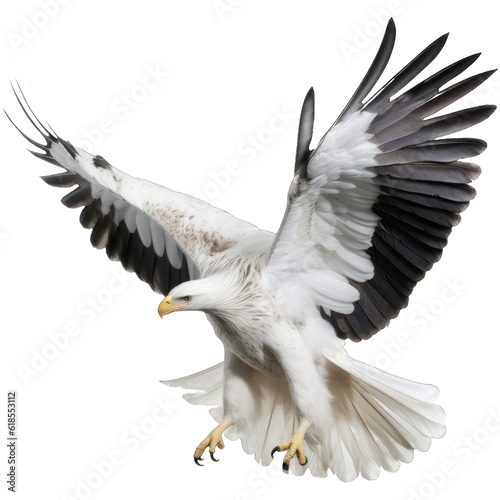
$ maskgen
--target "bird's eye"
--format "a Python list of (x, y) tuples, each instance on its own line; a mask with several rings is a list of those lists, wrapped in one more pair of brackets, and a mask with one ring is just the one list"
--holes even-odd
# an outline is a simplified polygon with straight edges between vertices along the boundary
[(181, 301), (182, 300), (186, 302), (189, 302), (191, 300), (191, 296), (184, 296), (186, 297), (182, 297)]

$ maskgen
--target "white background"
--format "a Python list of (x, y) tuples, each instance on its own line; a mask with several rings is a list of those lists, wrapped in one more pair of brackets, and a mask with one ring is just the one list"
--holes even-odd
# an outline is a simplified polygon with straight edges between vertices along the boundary
[[(442, 259), (415, 290), (410, 305), (383, 333), (360, 345), (347, 345), (351, 355), (408, 378), (438, 385), (447, 415), (447, 435), (394, 474), (383, 472), (378, 480), (342, 484), (337, 478), (287, 477), (280, 472), (280, 460), (266, 470), (243, 452), (239, 443), (228, 442), (217, 465), (208, 459), (202, 469), (192, 462), (193, 450), (214, 425), (206, 407), (189, 406), (177, 391), (157, 382), (203, 369), (222, 360), (222, 349), (202, 313), (176, 314), (160, 321), (156, 311), (160, 298), (134, 276), (124, 281), (122, 268), (89, 245), (89, 232), (79, 227), (77, 211), (68, 210), (58, 202), (66, 192), (49, 187), (37, 178), (55, 170), (25, 152), (26, 142), (5, 119), (0, 119), (2, 146), (0, 242), (2, 390), (0, 400), (4, 436), (7, 390), (18, 390), (18, 499), (139, 498), (273, 499), (283, 497), (400, 499), (472, 497), (497, 490), (500, 425), (499, 367), (497, 210), (498, 206), (498, 114), (469, 133), (491, 142), (479, 161), (484, 173), (474, 185), (479, 193), (452, 236)], [(76, 145), (93, 136), (93, 150), (124, 171), (190, 194), (205, 192), (212, 203), (265, 229), (278, 229), (292, 173), (298, 117), (305, 92), (314, 85), (317, 99), (316, 142), (342, 109), (369, 66), (379, 44), (388, 13), (394, 14), (398, 31), (395, 53), (383, 78), (388, 79), (424, 47), (444, 32), (452, 32), (446, 47), (424, 76), (472, 52), (484, 52), (467, 76), (498, 65), (497, 13), (490, 1), (281, 1), (144, 0), (140, 2), (66, 1), (18, 0), (1, 4), (2, 105), (26, 131), (31, 131), (9, 87), (9, 78), (17, 76), (38, 115)], [(470, 105), (498, 102), (500, 79), (494, 75), (490, 83), (463, 102)], [(291, 117), (272, 138), (266, 130), (277, 111)], [(222, 172), (230, 161), (238, 167), (226, 187), (214, 185), (213, 176), (228, 183)], [(260, 134), (268, 142), (249, 152), (248, 137)], [(2, 444), (1, 470), (6, 472), (7, 448)], [(154, 69), (158, 81), (145, 78)], [(105, 134), (95, 132), (104, 122)], [(93, 299), (99, 311), (90, 312)], [(139, 428), (142, 441), (132, 435)], [(1, 495), (8, 487), (2, 478)]]

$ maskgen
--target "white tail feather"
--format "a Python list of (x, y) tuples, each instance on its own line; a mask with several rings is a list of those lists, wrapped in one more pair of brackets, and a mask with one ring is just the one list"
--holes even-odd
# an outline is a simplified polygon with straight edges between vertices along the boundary
[[(331, 405), (331, 420), (329, 425), (312, 425), (305, 436), (304, 449), (309, 462), (303, 467), (294, 459), (290, 465), (290, 472), (301, 476), (308, 468), (314, 476), (326, 477), (329, 469), (343, 481), (351, 481), (359, 475), (367, 479), (377, 479), (381, 468), (391, 472), (397, 471), (401, 462), (408, 463), (413, 459), (413, 449), (425, 451), (430, 447), (431, 438), (441, 438), (445, 433), (443, 409), (434, 402), (439, 394), (434, 386), (408, 381), (351, 359), (344, 353), (325, 358), (325, 381), (332, 396)], [(225, 434), (230, 439), (240, 439), (245, 452), (254, 455), (255, 459), (264, 465), (271, 464), (271, 451), (278, 443), (288, 440), (298, 427), (298, 421), (287, 383), (274, 380), (259, 372), (252, 370), (248, 381), (247, 407), (243, 413), (244, 417), (228, 429)], [(164, 383), (171, 386), (197, 390), (199, 392), (183, 395), (192, 404), (204, 404), (217, 406), (210, 411), (217, 422), (222, 418), (223, 363), (190, 376)]]
[(191, 375), (177, 379), (162, 381), (160, 382), (164, 384), (173, 387), (181, 387), (185, 389), (194, 390), (198, 392), (184, 394), (183, 398), (191, 404), (195, 404), (211, 406), (215, 406), (222, 405), (223, 389), (223, 362), (209, 368)]

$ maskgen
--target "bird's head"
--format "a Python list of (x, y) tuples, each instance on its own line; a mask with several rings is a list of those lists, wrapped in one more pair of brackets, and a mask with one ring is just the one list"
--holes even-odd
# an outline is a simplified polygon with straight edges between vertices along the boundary
[(170, 294), (161, 302), (158, 308), (158, 312), (161, 318), (166, 315), (178, 310), (190, 309), (190, 303), (193, 297), (188, 295), (180, 297), (174, 296)]
[(171, 290), (168, 295), (160, 304), (158, 308), (158, 313), (162, 317), (175, 311), (193, 310), (207, 313), (218, 316), (224, 315), (232, 316), (248, 304), (249, 298), (248, 293), (242, 293), (242, 285), (241, 281), (236, 273), (218, 273), (206, 278), (198, 279), (184, 282)]
[(158, 308), (158, 314), (162, 317), (175, 311), (190, 310), (198, 310), (207, 311), (211, 305), (211, 298), (213, 294), (213, 289), (207, 288), (207, 284), (203, 282), (206, 280), (196, 280), (182, 283), (170, 291), (169, 295), (163, 299)]

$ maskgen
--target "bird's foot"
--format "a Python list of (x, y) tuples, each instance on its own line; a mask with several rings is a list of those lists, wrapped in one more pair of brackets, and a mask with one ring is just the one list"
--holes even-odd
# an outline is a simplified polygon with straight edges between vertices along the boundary
[(309, 424), (302, 424), (289, 440), (281, 443), (272, 450), (271, 455), (273, 458), (275, 452), (287, 451), (287, 452), (283, 460), (282, 470), (286, 473), (288, 473), (290, 463), (294, 456), (297, 456), (299, 464), (303, 466), (307, 464), (307, 458), (305, 454), (303, 446), (305, 434)]
[(216, 447), (223, 449), (225, 445), (222, 439), (222, 433), (232, 424), (226, 420), (222, 420), (220, 424), (214, 429), (212, 431), (197, 447), (194, 454), (194, 460), (197, 465), (202, 466), (204, 465), (199, 462), (203, 460), (202, 456), (206, 448), (209, 448), (209, 451), (211, 459), (216, 462), (218, 461), (214, 455)]

